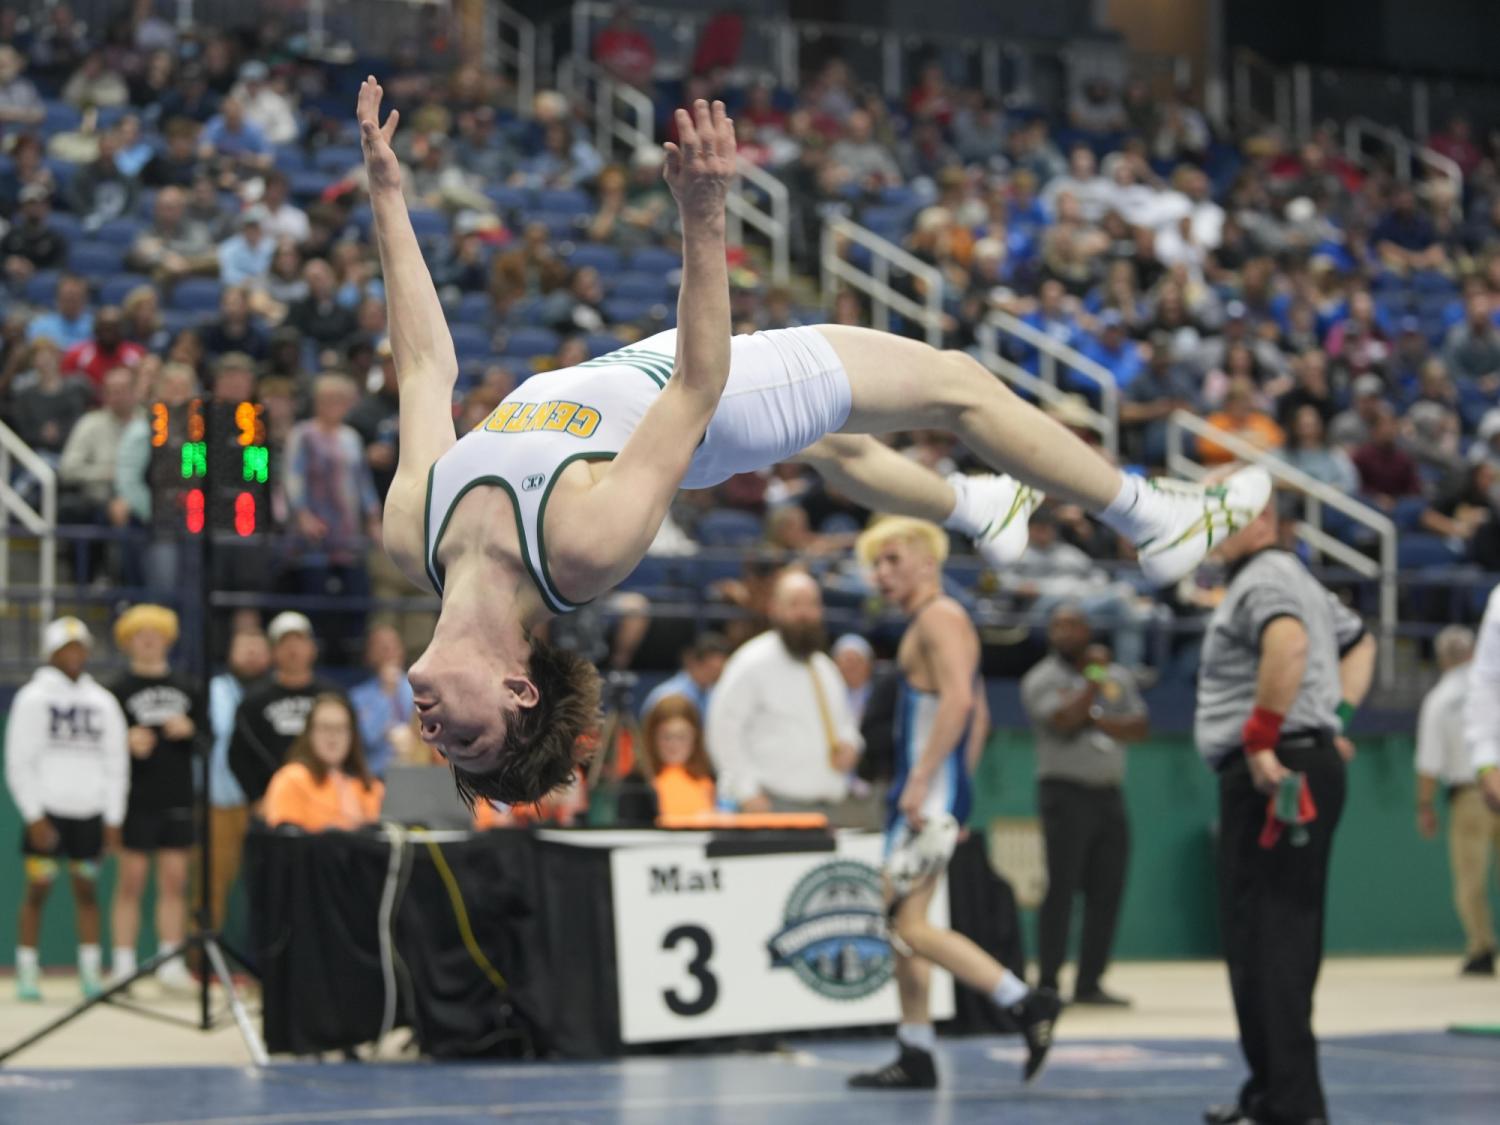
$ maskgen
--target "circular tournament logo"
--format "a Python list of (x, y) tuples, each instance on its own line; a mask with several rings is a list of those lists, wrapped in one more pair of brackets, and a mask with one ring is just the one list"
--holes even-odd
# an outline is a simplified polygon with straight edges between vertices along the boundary
[(809, 988), (828, 999), (857, 1000), (873, 994), (893, 976), (893, 957), (887, 936), (881, 878), (877, 869), (861, 861), (841, 860), (822, 864), (803, 877), (794, 888), (784, 909), (783, 926), (768, 942), (773, 968), (790, 967)]

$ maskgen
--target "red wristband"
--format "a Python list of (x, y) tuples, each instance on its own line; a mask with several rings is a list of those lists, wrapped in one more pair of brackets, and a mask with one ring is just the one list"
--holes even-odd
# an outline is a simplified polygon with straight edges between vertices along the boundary
[(1278, 741), (1284, 719), (1283, 715), (1256, 705), (1242, 728), (1242, 737), (1245, 753), (1250, 754), (1274, 749)]

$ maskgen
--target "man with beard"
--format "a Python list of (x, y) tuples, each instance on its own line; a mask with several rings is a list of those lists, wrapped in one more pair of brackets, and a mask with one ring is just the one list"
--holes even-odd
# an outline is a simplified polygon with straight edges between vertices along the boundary
[(933, 926), (926, 916), (957, 832), (936, 852), (924, 830), (945, 820), (962, 827), (971, 811), (970, 773), (981, 751), (988, 718), (979, 667), (979, 635), (963, 606), (942, 592), (941, 568), (949, 549), (947, 534), (933, 522), (893, 516), (877, 523), (860, 536), (855, 551), (887, 602), (899, 608), (911, 621), (896, 652), (902, 682), (896, 716), (895, 765), (886, 835), (887, 894), (901, 1010), (897, 1034), (899, 1057), (884, 1068), (850, 1077), (851, 1087), (890, 1090), (936, 1087), (938, 1078), (933, 1057), (936, 1043), (927, 997), (933, 963), (1007, 1012), (1023, 1032), (1028, 1050), (1022, 1073), (1028, 1082), (1038, 1075), (1051, 1046), (1053, 1026), (1062, 1007), (1054, 990), (1034, 989), (964, 935)]
[(718, 793), (746, 812), (821, 812), (838, 821), (848, 790), (848, 777), (864, 745), (848, 705), (848, 696), (835, 663), (822, 651), (826, 643), (820, 587), (807, 572), (787, 570), (776, 580), (770, 607), (771, 630), (746, 643), (730, 657), (712, 697), (708, 713), (707, 744), (718, 774)]

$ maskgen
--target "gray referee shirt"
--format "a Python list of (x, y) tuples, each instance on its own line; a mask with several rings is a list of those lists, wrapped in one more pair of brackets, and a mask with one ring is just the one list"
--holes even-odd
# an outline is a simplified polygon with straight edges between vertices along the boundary
[(1203, 646), (1196, 702), (1195, 740), (1200, 754), (1212, 764), (1242, 749), (1241, 731), (1254, 706), (1259, 669), (1261, 637), (1267, 626), (1281, 616), (1300, 620), (1308, 637), (1307, 665), (1299, 693), (1282, 726), (1285, 734), (1338, 730), (1337, 708), (1342, 698), (1339, 666), (1342, 655), (1359, 642), (1365, 632), (1362, 620), (1319, 584), (1296, 556), (1280, 549), (1267, 549), (1244, 559), (1233, 571), (1224, 599), (1211, 616)]
[[(1049, 725), (1066, 700), (1082, 691), (1087, 682), (1082, 673), (1055, 653), (1050, 653), (1021, 680), (1021, 700), (1034, 726), (1038, 779), (1068, 781), (1092, 787), (1119, 787), (1125, 775), (1125, 753), (1123, 745), (1090, 722), (1071, 734), (1063, 735)], [(1111, 664), (1098, 692), (1098, 704), (1106, 716), (1128, 717), (1146, 715), (1146, 707), (1131, 673), (1122, 666)]]

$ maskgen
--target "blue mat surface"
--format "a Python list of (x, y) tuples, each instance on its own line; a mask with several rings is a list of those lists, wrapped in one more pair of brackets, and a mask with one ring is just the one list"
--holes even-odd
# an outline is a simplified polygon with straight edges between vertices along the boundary
[[(1014, 1039), (970, 1039), (944, 1042), (940, 1048), (943, 1085), (937, 1092), (855, 1093), (843, 1089), (847, 1073), (887, 1060), (888, 1047), (871, 1041), (803, 1043), (788, 1053), (699, 1057), (643, 1057), (598, 1064), (329, 1065), (279, 1064), (268, 1069), (192, 1068), (0, 1071), (0, 1122), (117, 1125), (283, 1125), (393, 1121), (454, 1123), (508, 1121), (552, 1125), (659, 1125), (664, 1122), (727, 1125), (976, 1125), (1001, 1121), (1009, 1125), (1155, 1125), (1197, 1122), (1203, 1105), (1232, 1096), (1243, 1074), (1233, 1045), (1210, 1041), (1061, 1042), (1040, 1082), (1028, 1089), (1019, 1082), (1019, 1049)], [(1337, 1038), (1323, 1044), (1323, 1068), (1333, 1119), (1341, 1125), (1491, 1125), (1500, 1118), (1500, 1041), (1434, 1034)]]

